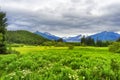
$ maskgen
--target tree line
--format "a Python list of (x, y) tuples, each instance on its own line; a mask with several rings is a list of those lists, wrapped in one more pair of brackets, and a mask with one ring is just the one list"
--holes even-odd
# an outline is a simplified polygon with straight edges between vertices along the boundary
[(104, 41), (97, 39), (99, 40), (95, 40), (91, 37), (86, 37), (84, 36), (82, 37), (80, 42), (82, 46), (95, 46), (102, 47), (106, 47), (111, 44), (111, 41)]

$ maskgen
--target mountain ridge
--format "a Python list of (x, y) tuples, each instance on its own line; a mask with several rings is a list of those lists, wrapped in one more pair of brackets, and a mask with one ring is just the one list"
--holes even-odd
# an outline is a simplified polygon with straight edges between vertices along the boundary
[(80, 40), (82, 36), (83, 35), (75, 35), (77, 36), (63, 38), (66, 42), (80, 42)]
[(61, 37), (59, 37), (47, 32), (41, 32), (38, 31), (34, 32), (34, 33), (43, 37), (50, 40), (57, 40)]
[(118, 39), (119, 37), (120, 39), (120, 34), (116, 33), (117, 32), (107, 31), (102, 31), (104, 32), (97, 33), (93, 35), (90, 35), (90, 37), (94, 39), (96, 42), (96, 40), (109, 41), (114, 41)]
[[(120, 39), (120, 34), (115, 32), (109, 31), (101, 31), (103, 32), (96, 33), (92, 35), (87, 36), (87, 37), (91, 37), (92, 38), (96, 41), (96, 40), (109, 41), (114, 41), (118, 39), (119, 37)], [(34, 32), (34, 33), (42, 36), (50, 40), (58, 40), (60, 38), (64, 38), (62, 39), (66, 42), (80, 42), (81, 39), (83, 35), (79, 34), (81, 35), (77, 35), (72, 37), (59, 37), (47, 32), (41, 32), (38, 31)]]

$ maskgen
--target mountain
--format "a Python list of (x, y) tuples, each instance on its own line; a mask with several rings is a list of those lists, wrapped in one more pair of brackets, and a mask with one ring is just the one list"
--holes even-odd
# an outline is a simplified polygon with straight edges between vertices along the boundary
[(80, 42), (80, 40), (82, 36), (83, 35), (80, 35), (72, 37), (62, 38), (67, 42)]
[[(47, 39), (52, 40), (57, 40), (61, 38), (61, 37), (56, 36), (47, 32), (43, 32), (45, 33), (37, 31), (35, 32), (34, 33), (39, 35)], [(80, 42), (81, 35), (77, 35), (79, 36), (69, 37), (63, 37), (63, 40), (66, 42)]]
[(53, 35), (47, 32), (42, 33), (42, 32), (37, 31), (35, 32), (34, 33), (39, 35), (47, 39), (52, 40), (58, 40), (60, 37)]
[(28, 31), (22, 30), (18, 30), (16, 31), (7, 31), (7, 35), (6, 36), (7, 42), (8, 42), (12, 43), (10, 42), (14, 43), (18, 43), (31, 44), (41, 44), (46, 41), (48, 41), (48, 39), (43, 38), (43, 37)]
[[(97, 33), (93, 35), (87, 36), (93, 38), (96, 42), (96, 40), (109, 41), (114, 41), (118, 39), (119, 37), (120, 39), (120, 34), (114, 32), (102, 31), (104, 32)], [(80, 40), (82, 36), (83, 35), (79, 35), (77, 36), (65, 38), (62, 38), (67, 42), (80, 42)]]
[[(108, 41), (114, 41), (118, 39), (119, 37), (120, 39), (120, 34), (114, 32), (102, 31), (104, 32), (97, 33), (93, 35), (87, 36), (89, 37), (91, 37), (95, 40), (99, 39), (97, 40)], [(43, 32), (36, 31), (35, 34), (37, 34), (47, 39), (52, 40), (58, 40), (60, 37), (53, 35), (47, 32), (41, 33)], [(68, 37), (63, 37), (63, 40), (66, 42), (80, 42), (80, 40), (82, 36), (83, 35), (76, 35), (78, 36)]]
[[(6, 34), (7, 40), (7, 42), (17, 43), (32, 44), (41, 44), (46, 41), (53, 40), (58, 40), (60, 37), (53, 35), (47, 32), (42, 33), (42, 32), (37, 31), (33, 33), (28, 31), (22, 30), (18, 30), (16, 31), (7, 31), (7, 36)], [(91, 35), (87, 37), (91, 37), (95, 40), (99, 39), (97, 40), (108, 41), (114, 41), (118, 39), (119, 37), (120, 39), (120, 34), (113, 32), (104, 31), (93, 35)], [(80, 42), (80, 40), (82, 36), (83, 35), (76, 35), (78, 36), (69, 37), (65, 37), (62, 39), (66, 42)]]
[(118, 39), (119, 37), (120, 39), (120, 34), (113, 32), (104, 31), (90, 36), (91, 37), (95, 40), (110, 41), (114, 41)]

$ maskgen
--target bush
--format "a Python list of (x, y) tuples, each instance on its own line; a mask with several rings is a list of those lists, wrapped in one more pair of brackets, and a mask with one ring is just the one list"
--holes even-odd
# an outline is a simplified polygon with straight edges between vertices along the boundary
[(24, 44), (11, 44), (8, 46), (15, 47), (24, 47)]
[(75, 48), (74, 47), (73, 45), (69, 45), (68, 48), (69, 49), (71, 50)]
[(58, 47), (65, 47), (66, 45), (66, 43), (62, 42), (57, 42), (55, 46)]
[(109, 51), (111, 52), (120, 53), (120, 42), (114, 42), (113, 44), (109, 46)]
[[(6, 53), (9, 54), (19, 54), (21, 53), (17, 51), (12, 49), (13, 46), (9, 45), (7, 45), (7, 49)], [(18, 47), (18, 46), (17, 45), (17, 47)]]
[(21, 53), (15, 50), (7, 50), (7, 54), (18, 54), (19, 55)]

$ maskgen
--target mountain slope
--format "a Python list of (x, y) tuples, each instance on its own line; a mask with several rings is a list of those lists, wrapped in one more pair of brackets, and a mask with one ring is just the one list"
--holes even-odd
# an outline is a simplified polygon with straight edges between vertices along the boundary
[(120, 36), (120, 34), (114, 32), (110, 32), (104, 31), (103, 32), (95, 34), (90, 36), (91, 37), (95, 40), (110, 41), (114, 41), (117, 40)]
[[(87, 36), (93, 38), (96, 42), (96, 40), (109, 41), (114, 41), (118, 39), (119, 37), (120, 39), (120, 34), (114, 32), (102, 31), (104, 32), (97, 33), (93, 35)], [(82, 36), (83, 35), (77, 35), (79, 36), (65, 38), (63, 39), (67, 42), (80, 42), (80, 40)]]
[(41, 44), (46, 41), (49, 41), (47, 39), (43, 38), (43, 37), (28, 31), (22, 30), (18, 30), (16, 31), (8, 31), (6, 36), (7, 38), (7, 42), (18, 43), (31, 44)]
[[(90, 37), (91, 37), (95, 40), (110, 41), (114, 41), (118, 39), (119, 37), (120, 39), (120, 34), (114, 32), (102, 31), (104, 32), (97, 33), (93, 35), (87, 36)], [(47, 39), (52, 40), (57, 40), (61, 37), (58, 37), (49, 33), (46, 32), (44, 33), (37, 31), (34, 33), (37, 34)], [(66, 39), (66, 37), (62, 39), (66, 42), (80, 42), (80, 40), (82, 36), (83, 35), (80, 35), (72, 37), (67, 37)]]
[(60, 37), (53, 35), (47, 32), (42, 33), (42, 32), (37, 31), (35, 32), (34, 33), (39, 35), (47, 39), (52, 40), (58, 40)]
[(65, 38), (62, 38), (67, 42), (80, 42), (80, 40), (82, 36), (83, 35), (79, 35), (77, 36)]

